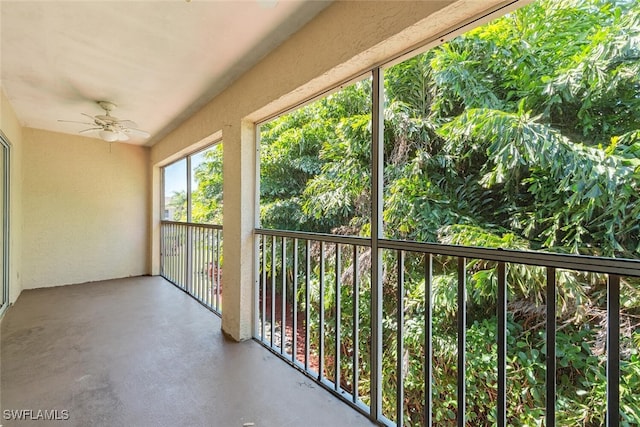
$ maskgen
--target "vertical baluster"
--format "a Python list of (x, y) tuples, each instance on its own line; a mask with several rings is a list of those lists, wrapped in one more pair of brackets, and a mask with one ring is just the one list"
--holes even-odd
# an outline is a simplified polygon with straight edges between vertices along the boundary
[(218, 308), (216, 307), (215, 296), (214, 270), (213, 268), (215, 260), (216, 235), (217, 231), (216, 229), (210, 229), (208, 238), (207, 242), (208, 246), (207, 257), (207, 281), (209, 305), (214, 311), (218, 312)]
[(184, 280), (184, 251), (186, 235), (184, 233), (184, 228), (181, 224), (177, 224), (176, 229), (179, 235), (179, 257), (177, 267), (177, 272), (176, 281), (183, 290), (187, 291)]
[(217, 229), (217, 242), (216, 269), (216, 279), (217, 283), (216, 292), (216, 301), (217, 309), (221, 314), (222, 310), (222, 301), (223, 279), (222, 263), (221, 259), (222, 249), (224, 238), (222, 229)]
[(193, 276), (197, 282), (199, 298), (198, 299), (201, 303), (206, 305), (206, 301), (204, 289), (204, 274), (203, 267), (204, 263), (203, 258), (204, 254), (203, 250), (203, 237), (205, 229), (200, 226), (195, 226), (196, 235), (194, 249)]
[(203, 300), (207, 307), (211, 308), (209, 301), (209, 292), (208, 273), (209, 239), (209, 235), (212, 229), (206, 228), (202, 228), (201, 256), (201, 265), (200, 267), (202, 272), (201, 276), (203, 292)]
[(161, 229), (162, 230), (161, 235), (162, 242), (161, 245), (162, 254), (161, 265), (161, 275), (166, 278), (167, 276), (167, 263), (168, 259), (167, 246), (166, 238), (167, 240), (167, 224), (162, 224)]
[(216, 228), (216, 240), (215, 249), (216, 251), (214, 268), (212, 274), (212, 278), (215, 273), (215, 303), (216, 311), (221, 312), (220, 304), (222, 288), (221, 277), (221, 266), (220, 257), (222, 241), (223, 237), (222, 234), (222, 230)]
[(341, 270), (341, 251), (340, 246), (337, 242), (335, 245), (336, 254), (335, 265), (335, 340), (335, 356), (334, 360), (335, 370), (335, 390), (339, 391), (341, 382), (340, 377), (341, 376), (340, 367), (341, 357), (340, 359), (341, 336), (341, 282), (340, 278)]
[[(220, 257), (222, 241), (222, 230), (216, 229), (213, 233), (213, 244), (211, 265), (212, 269), (212, 273), (211, 277), (212, 283), (212, 303), (219, 314), (221, 311), (221, 297), (222, 287), (220, 275)], [(266, 241), (267, 237), (263, 236), (265, 246), (266, 248)]]
[(173, 280), (176, 285), (182, 288), (182, 284), (179, 278), (180, 273), (181, 247), (181, 241), (180, 230), (176, 224), (174, 224), (174, 231), (173, 235), (175, 252), (174, 257), (174, 263)]
[(175, 246), (174, 243), (173, 224), (167, 224), (167, 233), (169, 241), (166, 243), (170, 246), (167, 249), (167, 256), (169, 257), (167, 260), (167, 272), (169, 280), (175, 283), (175, 280), (173, 280), (173, 265), (175, 256), (174, 251)]
[(174, 250), (173, 261), (173, 265), (172, 280), (178, 287), (182, 288), (182, 284), (179, 278), (179, 271), (181, 255), (181, 242), (180, 231), (177, 224), (173, 224), (173, 231), (172, 235)]
[(162, 276), (166, 276), (164, 270), (165, 255), (166, 256), (164, 249), (165, 245), (164, 243), (165, 225), (161, 223), (160, 232), (160, 255), (161, 253), (160, 260), (160, 275)]
[(216, 306), (215, 289), (216, 284), (214, 281), (214, 268), (213, 268), (216, 258), (216, 251), (217, 229), (209, 229), (208, 248), (207, 274), (208, 282), (208, 293), (209, 303), (212, 308), (219, 314), (218, 306)]
[(286, 355), (286, 312), (287, 290), (287, 279), (286, 256), (287, 252), (286, 237), (282, 237), (281, 240), (281, 287), (281, 317), (280, 340), (280, 351), (282, 355)]
[(188, 293), (193, 296), (193, 294), (188, 277), (188, 266), (187, 264), (189, 260), (189, 254), (191, 241), (190, 234), (191, 229), (185, 225), (183, 228), (185, 236), (185, 242), (183, 262), (183, 282)]
[(620, 337), (620, 276), (616, 275), (610, 274), (608, 278), (607, 297), (607, 418), (606, 416), (607, 427), (618, 427), (620, 423), (619, 385), (620, 373), (620, 345), (619, 341)]
[(199, 225), (193, 228), (195, 233), (194, 242), (194, 255), (193, 268), (192, 266), (194, 280), (196, 281), (196, 285), (198, 294), (197, 298), (200, 302), (204, 303), (204, 293), (202, 289), (202, 276), (201, 272), (202, 250), (201, 246), (202, 236), (202, 229)]
[(325, 328), (324, 321), (325, 323), (324, 314), (324, 272), (325, 268), (324, 253), (324, 242), (320, 240), (320, 267), (319, 290), (319, 367), (318, 378), (321, 383), (324, 376), (324, 340)]
[(184, 282), (189, 294), (193, 296), (193, 291), (191, 279), (189, 275), (190, 270), (189, 263), (191, 261), (192, 249), (192, 242), (193, 244), (192, 235), (192, 228), (184, 224), (185, 235), (186, 237), (185, 242), (184, 265), (183, 267), (184, 271), (183, 278), (184, 276)]
[(197, 250), (198, 252), (198, 259), (196, 266), (198, 274), (197, 274), (199, 282), (200, 298), (203, 305), (208, 306), (207, 301), (207, 285), (206, 280), (207, 276), (206, 253), (207, 255), (206, 244), (206, 234), (208, 229), (202, 226), (198, 226), (199, 233)]
[(185, 262), (185, 280), (188, 287), (189, 291), (192, 296), (194, 295), (193, 278), (192, 274), (193, 270), (192, 265), (193, 261), (194, 241), (194, 228), (191, 226), (185, 226), (187, 234), (187, 242)]
[(271, 241), (271, 285), (270, 306), (271, 310), (270, 325), (270, 344), (272, 348), (274, 345), (275, 319), (275, 299), (276, 277), (276, 240), (275, 236), (272, 236)]
[(396, 427), (403, 427), (404, 401), (404, 390), (403, 373), (404, 369), (403, 362), (403, 355), (404, 351), (403, 340), (404, 308), (403, 299), (404, 301), (404, 251), (398, 249), (397, 254), (397, 264), (398, 280), (396, 294), (397, 305), (396, 310)]
[[(215, 234), (215, 253), (213, 263), (212, 265), (215, 266), (212, 276), (215, 274), (214, 294), (216, 310), (220, 313), (222, 312), (222, 285), (223, 287), (222, 278), (222, 271), (221, 256), (224, 237), (223, 234), (223, 230), (219, 229), (216, 229)], [(266, 239), (266, 235), (264, 238)]]
[(305, 243), (305, 290), (305, 356), (304, 361), (305, 367), (305, 371), (309, 371), (309, 360), (310, 340), (310, 336), (309, 332), (310, 328), (310, 305), (309, 301), (310, 295), (310, 278), (311, 274), (310, 253), (310, 240), (306, 240)]
[(359, 316), (359, 280), (358, 273), (359, 266), (358, 247), (353, 244), (353, 324), (352, 333), (353, 347), (352, 370), (352, 395), (353, 403), (357, 403), (359, 396)]
[(172, 244), (174, 248), (173, 251), (172, 281), (179, 287), (182, 287), (182, 284), (179, 279), (179, 270), (181, 253), (180, 240), (179, 230), (176, 224), (173, 224), (172, 239), (173, 240)]
[(215, 259), (215, 235), (218, 230), (211, 228), (207, 230), (206, 247), (206, 257), (205, 261), (206, 281), (206, 285), (207, 303), (210, 308), (216, 312), (217, 310), (215, 305), (214, 288), (214, 272), (213, 263)]
[(207, 300), (208, 306), (217, 311), (215, 306), (213, 294), (214, 294), (213, 281), (213, 273), (214, 247), (214, 235), (217, 231), (214, 229), (208, 229), (206, 243), (207, 247), (206, 256), (206, 276), (207, 296)]
[(208, 306), (207, 301), (207, 268), (206, 259), (207, 253), (206, 238), (208, 229), (204, 227), (200, 227), (200, 241), (199, 245), (200, 259), (198, 266), (199, 276), (200, 278), (201, 296), (203, 304)]
[(425, 350), (425, 358), (424, 362), (425, 370), (424, 376), (425, 404), (425, 412), (424, 416), (425, 420), (425, 425), (428, 427), (432, 426), (432, 414), (433, 402), (432, 379), (433, 375), (432, 362), (433, 349), (432, 332), (432, 265), (433, 257), (431, 253), (426, 253), (424, 261), (425, 303), (425, 340), (424, 344)]
[(192, 244), (190, 266), (190, 280), (193, 282), (194, 292), (197, 292), (197, 296), (196, 299), (201, 302), (202, 300), (200, 292), (199, 283), (197, 272), (199, 251), (199, 240), (200, 228), (197, 226), (191, 226), (192, 234)]
[(207, 273), (206, 256), (207, 252), (206, 243), (206, 234), (208, 230), (207, 228), (201, 226), (199, 231), (200, 235), (199, 240), (199, 261), (197, 266), (199, 274), (200, 287), (202, 303), (207, 306), (207, 281), (206, 283)]
[(183, 288), (183, 284), (180, 279), (180, 270), (182, 254), (182, 243), (181, 230), (176, 223), (174, 225), (174, 243), (175, 247), (174, 264), (173, 281), (178, 287)]
[(186, 285), (186, 270), (185, 266), (186, 258), (186, 251), (187, 237), (186, 228), (182, 225), (179, 226), (181, 236), (182, 234), (181, 248), (180, 271), (180, 283), (183, 289), (189, 293), (189, 290)]
[(178, 224), (175, 225), (176, 239), (176, 251), (175, 270), (175, 274), (174, 278), (175, 282), (180, 288), (185, 289), (181, 279), (181, 274), (182, 268), (181, 270), (182, 260), (182, 231)]
[(181, 240), (182, 238), (180, 233), (181, 231), (177, 224), (174, 224), (174, 247), (175, 245), (174, 266), (173, 279), (175, 284), (182, 288), (184, 287), (180, 279), (180, 268), (182, 248), (181, 245), (182, 245)]
[(267, 281), (266, 272), (266, 254), (267, 250), (266, 243), (266, 236), (261, 234), (260, 238), (262, 250), (261, 277), (262, 277), (261, 286), (261, 297), (262, 301), (261, 318), (261, 338), (264, 343), (265, 340), (266, 311), (266, 279)]
[(181, 267), (180, 279), (182, 286), (187, 292), (187, 293), (191, 294), (186, 278), (187, 268), (186, 268), (188, 245), (188, 231), (185, 225), (180, 226), (182, 236), (183, 236), (181, 252), (181, 258), (180, 269)]
[(170, 224), (168, 229), (169, 237), (169, 246), (168, 250), (170, 255), (169, 264), (168, 269), (169, 267), (169, 277), (172, 282), (175, 283), (174, 275), (175, 261), (176, 254), (175, 249), (175, 233), (173, 228), (173, 224)]
[(497, 306), (498, 328), (497, 334), (498, 360), (498, 380), (497, 415), (496, 413), (498, 427), (506, 427), (506, 350), (507, 320), (507, 295), (506, 272), (506, 267), (504, 262), (498, 262), (498, 297)]
[(214, 248), (213, 244), (214, 240), (214, 235), (216, 230), (212, 228), (208, 228), (207, 231), (205, 245), (206, 243), (205, 262), (205, 272), (206, 294), (207, 305), (213, 310), (216, 311), (214, 302), (213, 289), (213, 270)]
[(199, 236), (200, 230), (198, 226), (192, 226), (192, 251), (191, 249), (192, 256), (190, 261), (191, 269), (191, 279), (193, 283), (193, 286), (196, 299), (201, 302), (202, 301), (200, 293), (200, 286), (198, 270), (199, 256)]
[(201, 248), (201, 263), (200, 267), (201, 271), (201, 277), (203, 293), (203, 301), (207, 307), (211, 308), (209, 301), (209, 295), (208, 272), (208, 260), (209, 250), (208, 239), (211, 229), (203, 227), (201, 231), (202, 235)]
[(556, 270), (552, 267), (547, 267), (546, 314), (546, 350), (547, 348), (546, 360), (546, 427), (555, 427), (555, 407), (556, 385), (556, 289)]
[(298, 258), (298, 238), (293, 238), (293, 284), (292, 307), (292, 362), (297, 363), (297, 348), (298, 344), (297, 339), (298, 319), (297, 315), (298, 299)]
[(457, 391), (458, 415), (457, 419), (458, 423), (458, 427), (465, 427), (466, 409), (466, 348), (466, 261), (464, 257), (458, 257), (458, 289), (457, 293), (458, 313), (457, 322), (458, 320), (458, 341), (457, 345), (458, 359), (458, 368)]
[(161, 246), (162, 254), (162, 263), (161, 268), (162, 274), (165, 278), (167, 275), (168, 253), (167, 240), (167, 224), (163, 224), (162, 227), (162, 248)]

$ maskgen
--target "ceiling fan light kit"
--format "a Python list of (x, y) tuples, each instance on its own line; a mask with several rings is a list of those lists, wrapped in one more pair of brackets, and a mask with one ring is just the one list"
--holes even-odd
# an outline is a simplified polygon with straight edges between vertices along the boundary
[(107, 101), (97, 101), (97, 104), (105, 111), (105, 115), (98, 115), (94, 116), (84, 113), (80, 113), (93, 121), (91, 122), (79, 122), (75, 121), (59, 120), (59, 122), (78, 123), (90, 126), (93, 126), (78, 132), (83, 133), (98, 131), (98, 136), (103, 140), (107, 142), (128, 141), (130, 135), (143, 138), (147, 138), (151, 135), (147, 132), (136, 128), (137, 124), (130, 120), (122, 120), (110, 115), (111, 111), (117, 107), (114, 103)]
[(116, 132), (106, 129), (107, 130), (102, 130), (98, 133), (102, 139), (107, 142), (114, 142), (118, 140), (118, 135)]

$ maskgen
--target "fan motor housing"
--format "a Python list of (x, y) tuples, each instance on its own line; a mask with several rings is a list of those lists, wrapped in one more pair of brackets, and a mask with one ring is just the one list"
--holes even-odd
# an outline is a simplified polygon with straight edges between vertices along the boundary
[(113, 109), (117, 107), (117, 105), (111, 102), (107, 101), (97, 101), (98, 105), (103, 109), (108, 112), (112, 111)]

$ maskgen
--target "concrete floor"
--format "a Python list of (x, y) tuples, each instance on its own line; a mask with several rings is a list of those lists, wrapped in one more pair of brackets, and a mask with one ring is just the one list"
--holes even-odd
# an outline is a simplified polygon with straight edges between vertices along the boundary
[[(52, 288), (24, 291), (14, 306), (9, 309), (1, 322), (0, 401), (2, 426), (205, 426), (237, 427), (247, 426), (373, 426), (369, 420), (253, 341), (234, 343), (225, 339), (220, 330), (220, 319), (162, 278), (142, 277)], [(68, 420), (48, 421), (8, 421), (9, 410), (31, 410), (30, 418), (44, 417), (38, 410), (58, 410), (57, 418), (64, 418), (68, 410)]]

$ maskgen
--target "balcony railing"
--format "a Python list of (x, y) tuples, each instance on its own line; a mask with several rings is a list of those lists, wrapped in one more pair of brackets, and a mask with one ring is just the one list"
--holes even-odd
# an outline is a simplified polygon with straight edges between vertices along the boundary
[[(256, 290), (256, 340), (376, 421), (385, 425), (518, 425), (519, 413), (528, 413), (540, 426), (573, 425), (584, 416), (566, 405), (568, 390), (574, 390), (584, 407), (597, 416), (583, 425), (635, 425), (640, 392), (640, 384), (628, 383), (621, 394), (620, 380), (634, 361), (629, 361), (630, 320), (634, 315), (620, 310), (621, 294), (638, 293), (639, 261), (422, 243), (261, 229), (256, 230), (258, 244)], [(566, 342), (565, 327), (599, 331), (595, 340)], [(577, 369), (586, 372), (599, 383), (590, 391), (578, 384), (570, 385)], [(586, 314), (578, 295), (587, 288), (603, 296)], [(492, 313), (477, 314), (487, 308), (471, 304), (479, 292), (482, 298), (492, 302)], [(511, 294), (529, 294), (528, 304), (510, 299)], [(515, 374), (527, 383), (514, 384)], [(478, 288), (479, 282), (491, 284), (486, 289)], [(544, 344), (538, 348), (531, 343), (536, 339)], [(489, 333), (491, 339), (479, 339)]]
[(222, 310), (222, 226), (217, 225), (162, 221), (161, 226), (161, 275), (192, 296), (205, 306), (220, 315)]

